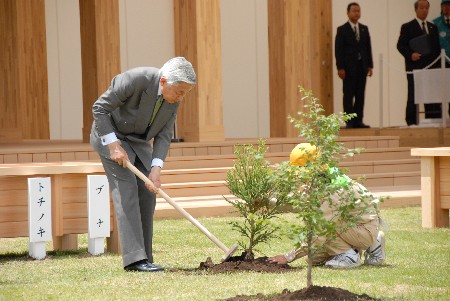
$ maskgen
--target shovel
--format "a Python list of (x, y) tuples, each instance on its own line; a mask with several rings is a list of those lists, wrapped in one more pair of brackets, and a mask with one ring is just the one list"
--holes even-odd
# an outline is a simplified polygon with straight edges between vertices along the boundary
[[(228, 248), (218, 239), (210, 232), (200, 223), (194, 218), (185, 210), (181, 207), (173, 200), (159, 187), (156, 192), (163, 197), (166, 201), (185, 217), (193, 224), (212, 241), (221, 249), (225, 252), (225, 253), (221, 260), (224, 262), (230, 258), (234, 253), (237, 250), (238, 244), (236, 243), (229, 248)], [(131, 162), (127, 161), (127, 167), (138, 177), (144, 182), (154, 186), (150, 179), (137, 169)]]

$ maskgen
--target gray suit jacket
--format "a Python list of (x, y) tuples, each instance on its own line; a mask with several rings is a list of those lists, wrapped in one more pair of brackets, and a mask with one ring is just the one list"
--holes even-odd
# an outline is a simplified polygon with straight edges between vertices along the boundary
[[(158, 158), (164, 161), (167, 155), (173, 135), (173, 130), (179, 103), (170, 104), (165, 101), (158, 112), (153, 123), (149, 126), (150, 119), (157, 100), (160, 76), (159, 69), (151, 67), (139, 67), (127, 71), (114, 77), (108, 90), (100, 96), (93, 106), (93, 114), (94, 120), (91, 132), (91, 144), (100, 155), (106, 158), (110, 157), (108, 146), (103, 146), (100, 137), (107, 134), (114, 132), (121, 141), (123, 148), (127, 151), (130, 161), (134, 162), (136, 154), (147, 169), (150, 170), (152, 158)], [(153, 146), (148, 142), (153, 138)]]

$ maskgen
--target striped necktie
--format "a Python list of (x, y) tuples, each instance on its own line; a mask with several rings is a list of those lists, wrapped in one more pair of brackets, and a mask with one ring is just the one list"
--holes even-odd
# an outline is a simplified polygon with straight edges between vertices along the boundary
[(360, 38), (357, 25), (355, 25), (354, 30), (356, 40), (359, 42)]
[(149, 125), (150, 126), (153, 122), (163, 102), (163, 95), (161, 94), (158, 99), (155, 105), (152, 115)]

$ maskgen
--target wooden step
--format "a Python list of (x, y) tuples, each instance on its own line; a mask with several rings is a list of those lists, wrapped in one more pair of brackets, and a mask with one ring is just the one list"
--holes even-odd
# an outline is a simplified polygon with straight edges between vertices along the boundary
[(397, 148), (385, 148), (367, 149), (360, 153), (361, 154), (356, 154), (352, 157), (346, 157), (341, 159), (341, 162), (362, 161), (366, 161), (389, 160), (396, 160), (409, 159), (414, 158), (410, 154), (411, 148), (407, 147), (399, 147)]
[(164, 183), (178, 183), (189, 182), (212, 181), (216, 181), (225, 180), (227, 172), (232, 168), (230, 167), (217, 167), (213, 168), (206, 168), (184, 169), (162, 169), (162, 179)]
[[(392, 187), (410, 185), (420, 185), (421, 178), (419, 170), (415, 172), (402, 172), (382, 173), (378, 173), (365, 175), (362, 179), (362, 184), (368, 188), (379, 187), (386, 187), (384, 186)], [(356, 175), (349, 174), (349, 177), (356, 179), (360, 176)]]
[[(349, 171), (345, 173), (356, 175), (366, 175), (376, 173), (412, 172), (420, 171), (420, 159), (401, 159), (399, 160), (364, 161), (341, 162), (340, 167)], [(230, 166), (228, 167), (191, 168), (183, 169), (163, 169), (162, 174), (164, 183), (200, 182), (201, 181), (214, 181), (225, 180), (227, 172), (233, 167)]]
[[(236, 210), (226, 201), (222, 195), (211, 195), (207, 196), (183, 197), (174, 198), (170, 198), (193, 216), (198, 217), (203, 216), (207, 217), (218, 216), (237, 216), (238, 214)], [(155, 211), (155, 219), (178, 218), (184, 218), (183, 215), (162, 198), (157, 198), (157, 201)], [(236, 199), (236, 197), (232, 195), (226, 195), (227, 198), (232, 199)]]
[[(164, 164), (164, 169), (191, 169), (202, 168), (225, 167), (231, 167), (236, 159), (235, 155), (217, 155), (195, 156), (169, 157), (166, 160)], [(367, 161), (390, 160), (397, 160), (412, 159), (410, 152), (410, 148), (406, 147), (400, 147), (396, 148), (388, 148), (368, 149), (365, 151), (352, 157), (346, 157), (341, 159), (341, 162), (354, 162)], [(288, 152), (275, 152), (266, 154), (265, 158), (273, 164), (274, 164), (289, 160), (290, 151)]]
[[(83, 143), (79, 140), (32, 140), (19, 143), (0, 144), (0, 164), (26, 163), (37, 162), (76, 161), (95, 160), (99, 160), (98, 154), (94, 151), (89, 143)], [(234, 146), (238, 144), (257, 144), (258, 139), (228, 139), (224, 141), (202, 142), (190, 142), (172, 143), (167, 158), (174, 157), (216, 155), (233, 155)], [(395, 148), (400, 145), (398, 136), (375, 136), (373, 137), (362, 135), (360, 136), (344, 137), (340, 137), (339, 141), (350, 148), (362, 147), (367, 149), (384, 148)], [(306, 141), (300, 138), (267, 138), (266, 143), (269, 153), (276, 152), (289, 152), (299, 143)]]
[[(227, 154), (233, 154), (233, 149), (235, 145), (242, 144), (251, 144), (255, 145), (258, 143), (258, 139), (244, 139), (230, 139), (223, 141), (201, 142), (195, 142), (172, 143), (170, 148), (169, 157), (186, 156), (195, 156)], [(341, 137), (337, 140), (349, 148), (386, 148), (391, 147), (395, 148), (400, 146), (398, 137), (394, 136), (376, 136), (372, 137), (362, 135), (364, 136)], [(301, 138), (266, 138), (266, 144), (269, 153), (274, 152), (289, 152), (299, 143), (306, 142), (306, 140)]]
[(384, 202), (380, 203), (380, 208), (395, 208), (413, 206), (420, 206), (422, 197), (421, 192), (421, 188), (420, 184), (418, 185), (390, 186), (388, 187), (372, 187), (371, 192), (375, 195), (383, 197), (388, 197)]
[[(200, 196), (177, 198), (171, 198), (175, 201), (184, 209), (194, 217), (234, 216), (238, 216), (239, 214), (233, 206), (224, 200), (223, 196), (219, 195), (211, 195), (206, 197)], [(386, 187), (375, 187), (370, 190), (375, 196), (390, 197), (380, 204), (380, 208), (395, 208), (411, 206), (420, 206), (421, 202), (421, 194), (420, 185), (404, 185), (406, 186)], [(157, 202), (155, 212), (155, 219), (184, 218), (181, 214), (162, 198), (157, 198)], [(233, 196), (227, 194), (227, 197), (232, 198)]]
[(366, 175), (365, 174), (379, 173), (396, 172), (409, 172), (420, 171), (420, 159), (402, 159), (400, 160), (392, 160), (372, 161), (350, 162), (342, 162), (339, 166), (344, 169), (349, 170), (345, 173)]
[[(190, 169), (207, 168), (228, 167), (232, 167), (236, 159), (236, 155), (209, 155), (205, 156), (194, 156), (172, 157), (168, 157), (164, 163), (164, 169), (172, 170), (175, 169)], [(265, 158), (273, 164), (288, 160), (290, 154), (286, 152), (277, 152), (275, 153), (267, 153)]]
[[(225, 195), (230, 193), (228, 188), (226, 186), (226, 180), (217, 180), (215, 181), (200, 181), (196, 182), (168, 183), (162, 184), (162, 188), (169, 196), (174, 197), (205, 196), (210, 195)], [(358, 174), (348, 174), (348, 176), (354, 179), (359, 179), (360, 182), (369, 189), (373, 187), (390, 187), (410, 185), (420, 185), (420, 171), (415, 172), (400, 172), (382, 173), (368, 174), (362, 177)]]
[(399, 138), (400, 146), (417, 147), (441, 147), (450, 145), (450, 128), (434, 127), (419, 127), (410, 128), (406, 127), (389, 127), (381, 128), (359, 129), (341, 129), (340, 134), (341, 138), (349, 136), (383, 136), (395, 136)]
[(209, 181), (193, 182), (177, 183), (173, 183), (163, 184), (162, 188), (169, 196), (174, 197), (204, 196), (213, 195), (225, 195), (230, 194), (229, 190), (226, 186), (226, 184), (224, 180), (220, 181)]

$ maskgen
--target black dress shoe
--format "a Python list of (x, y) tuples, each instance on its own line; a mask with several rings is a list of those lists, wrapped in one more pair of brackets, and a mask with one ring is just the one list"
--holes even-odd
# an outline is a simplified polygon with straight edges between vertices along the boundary
[(149, 270), (149, 271), (154, 272), (160, 271), (164, 271), (164, 268), (160, 266), (150, 263), (147, 263)]
[(165, 269), (162, 267), (154, 264), (148, 260), (147, 261), (147, 265), (152, 269), (154, 269), (154, 271), (162, 271)]
[(147, 262), (147, 260), (142, 260), (137, 262), (136, 262), (125, 267), (125, 271), (129, 271), (148, 272), (153, 272), (162, 271), (165, 269), (161, 267)]

